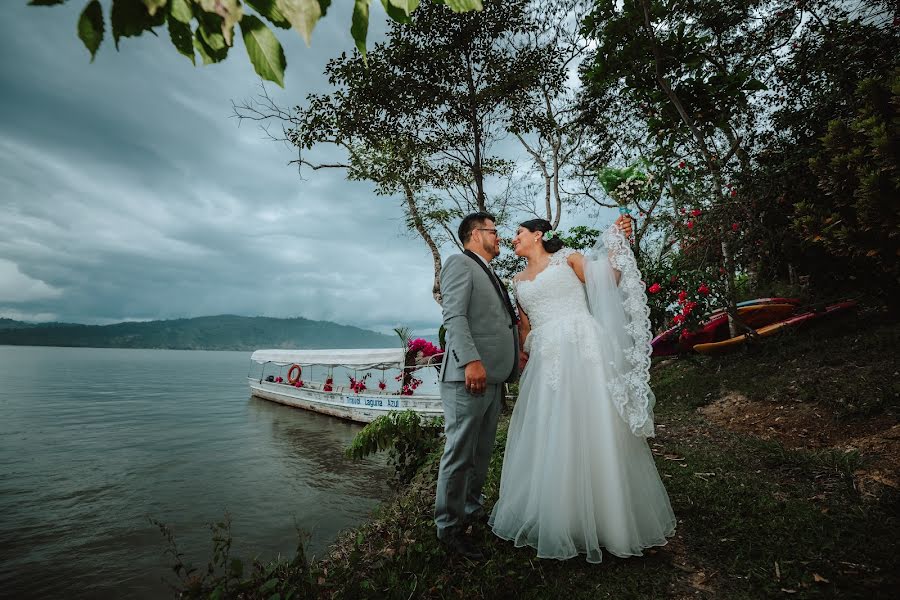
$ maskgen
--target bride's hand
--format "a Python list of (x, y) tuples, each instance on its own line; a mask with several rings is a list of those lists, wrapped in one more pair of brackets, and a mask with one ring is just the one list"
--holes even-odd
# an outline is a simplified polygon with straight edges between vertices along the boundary
[(523, 371), (530, 356), (523, 351), (519, 351), (519, 372)]
[(622, 214), (615, 222), (615, 224), (626, 238), (631, 239), (633, 231), (632, 226), (633, 221), (632, 217), (628, 214)]

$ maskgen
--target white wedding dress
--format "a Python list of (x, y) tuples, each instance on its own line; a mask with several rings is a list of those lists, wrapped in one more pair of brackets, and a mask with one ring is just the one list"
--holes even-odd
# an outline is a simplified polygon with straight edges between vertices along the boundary
[[(488, 521), (495, 534), (520, 546), (533, 546), (540, 558), (567, 559), (584, 553), (588, 562), (601, 562), (601, 547), (618, 557), (639, 556), (646, 547), (663, 545), (674, 532), (676, 521), (667, 494), (656, 469), (646, 438), (653, 435), (653, 395), (649, 387), (650, 329), (643, 286), (629, 244), (614, 226), (606, 232), (586, 262), (586, 285), (581, 282), (566, 261), (571, 249), (553, 253), (549, 265), (533, 280), (515, 282), (515, 293), (532, 326), (524, 347), (530, 356), (519, 383), (519, 394), (510, 422), (498, 500)], [(617, 285), (610, 264), (622, 273)]]

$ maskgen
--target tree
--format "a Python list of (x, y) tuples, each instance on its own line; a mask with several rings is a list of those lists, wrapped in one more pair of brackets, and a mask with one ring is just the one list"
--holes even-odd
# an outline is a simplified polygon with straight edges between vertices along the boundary
[[(526, 11), (527, 0), (485, 2), (484, 10), (448, 20), (446, 6), (422, 5), (407, 25), (392, 25), (387, 43), (374, 46), (365, 64), (361, 56), (343, 54), (329, 62), (325, 72), (335, 89), (331, 93), (309, 95), (304, 104), (288, 112), (264, 101), (237, 107), (238, 116), (263, 120), (275, 119), (282, 125), (284, 138), (300, 150), (299, 166), (310, 169), (343, 168), (350, 179), (374, 181), (378, 195), (402, 194), (407, 222), (429, 246), (435, 269), (433, 294), (440, 303), (440, 245), (456, 238), (449, 225), (453, 219), (475, 210), (491, 210), (501, 218), (506, 213), (504, 193), (488, 194), (487, 185), (492, 178), (507, 178), (512, 164), (492, 154), (492, 147), (519, 109), (528, 87), (534, 85), (536, 69), (543, 63), (540, 50), (514, 49), (509, 41), (534, 27)], [(310, 159), (311, 150), (328, 145), (342, 150), (347, 160), (321, 162)]]
[[(155, 34), (155, 28), (166, 26), (173, 46), (195, 64), (197, 53), (205, 65), (225, 60), (233, 43), (234, 29), (238, 24), (250, 60), (259, 76), (282, 86), (286, 60), (281, 44), (264, 21), (277, 28), (296, 29), (309, 45), (313, 29), (320, 18), (325, 16), (332, 0), (243, 0), (253, 12), (246, 11), (241, 0), (112, 0), (108, 18), (116, 48), (121, 38), (139, 36), (148, 31)], [(94, 59), (107, 30), (100, 0), (88, 0), (77, 23), (78, 35)], [(370, 0), (354, 0), (351, 30), (357, 48), (365, 61)], [(400, 24), (409, 22), (412, 14), (420, 4), (420, 0), (381, 0), (389, 17)], [(444, 4), (456, 13), (481, 9), (481, 0), (430, 0), (436, 4)], [(30, 0), (29, 5), (40, 6), (60, 5), (69, 0)]]
[(697, 185), (704, 189), (704, 210), (717, 233), (721, 265), (725, 270), (726, 293), (732, 336), (737, 334), (734, 280), (735, 266), (733, 240), (729, 227), (733, 221), (736, 190), (731, 183), (738, 173), (750, 169), (750, 157), (761, 112), (757, 109), (768, 79), (779, 61), (779, 54), (803, 19), (796, 10), (782, 11), (778, 0), (736, 0), (724, 3), (711, 0), (683, 3), (676, 0), (627, 0), (620, 4), (612, 0), (603, 0), (586, 20), (586, 29), (596, 38), (598, 47), (585, 75), (590, 85), (599, 88), (598, 94), (613, 86), (643, 105), (647, 113), (648, 139), (653, 139), (657, 157), (676, 162), (680, 158), (693, 158)]
[(589, 44), (580, 27), (581, 22), (590, 9), (591, 3), (578, 0), (552, 0), (543, 2), (532, 2), (528, 9), (530, 19), (535, 25), (512, 40), (513, 47), (545, 62), (535, 70), (535, 83), (523, 90), (523, 102), (507, 128), (516, 138), (528, 154), (544, 188), (539, 196), (526, 187), (526, 199), (519, 203), (520, 208), (540, 218), (546, 218), (556, 230), (563, 213), (563, 205), (574, 203), (575, 196), (563, 188), (563, 181), (572, 176), (581, 149), (585, 141), (585, 128), (580, 126), (577, 100), (580, 83), (572, 81), (574, 74)]

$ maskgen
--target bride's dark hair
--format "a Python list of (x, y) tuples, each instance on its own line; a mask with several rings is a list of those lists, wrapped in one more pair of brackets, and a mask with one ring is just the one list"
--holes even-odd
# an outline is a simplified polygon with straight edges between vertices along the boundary
[[(550, 222), (544, 219), (533, 219), (520, 223), (520, 226), (525, 228), (533, 232), (541, 232), (543, 234), (552, 230), (552, 226)], [(554, 253), (563, 248), (564, 244), (557, 236), (550, 239), (540, 239), (545, 250), (549, 253)]]

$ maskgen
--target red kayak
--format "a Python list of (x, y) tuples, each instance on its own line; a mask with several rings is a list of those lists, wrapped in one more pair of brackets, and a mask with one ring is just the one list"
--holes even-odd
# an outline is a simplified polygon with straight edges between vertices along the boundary
[[(654, 338), (651, 343), (653, 350), (652, 356), (667, 356), (691, 352), (695, 345), (725, 340), (729, 335), (727, 314), (723, 308), (710, 315), (707, 321), (694, 331), (683, 330), (679, 336), (676, 328), (669, 329)], [(784, 319), (794, 313), (799, 302), (797, 299), (765, 298), (745, 302), (738, 306), (738, 316), (750, 327), (756, 329)], [(774, 302), (778, 300), (785, 300), (785, 302)]]

